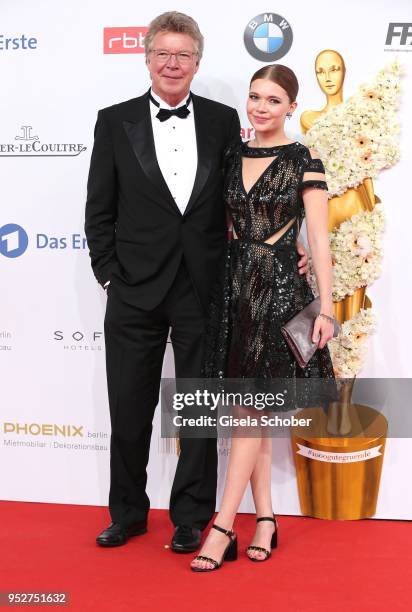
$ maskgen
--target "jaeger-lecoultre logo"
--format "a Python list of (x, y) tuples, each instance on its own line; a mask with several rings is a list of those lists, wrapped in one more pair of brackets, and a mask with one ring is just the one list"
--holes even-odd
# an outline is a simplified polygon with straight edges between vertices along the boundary
[(80, 143), (58, 143), (42, 142), (37, 134), (33, 131), (33, 127), (29, 125), (22, 125), (18, 134), (14, 138), (14, 142), (0, 143), (0, 156), (7, 157), (76, 157), (88, 148)]

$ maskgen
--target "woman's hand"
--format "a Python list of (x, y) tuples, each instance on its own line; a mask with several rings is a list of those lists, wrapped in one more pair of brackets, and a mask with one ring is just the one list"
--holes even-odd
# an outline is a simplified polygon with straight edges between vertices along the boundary
[(315, 319), (313, 332), (312, 337), (312, 342), (318, 343), (318, 348), (323, 348), (327, 343), (333, 336), (334, 330), (334, 325), (332, 321), (328, 320), (323, 317), (319, 316)]
[(300, 275), (305, 275), (309, 270), (308, 261), (308, 255), (302, 243), (298, 240), (296, 242), (296, 249), (299, 256), (298, 265), (298, 271)]

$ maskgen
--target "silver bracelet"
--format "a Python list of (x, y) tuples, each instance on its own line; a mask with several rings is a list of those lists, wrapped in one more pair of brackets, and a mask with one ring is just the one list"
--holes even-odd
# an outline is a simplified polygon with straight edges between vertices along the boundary
[(333, 324), (335, 320), (335, 318), (331, 316), (327, 315), (323, 313), (319, 313), (318, 316), (318, 317), (323, 318), (328, 321), (332, 323)]

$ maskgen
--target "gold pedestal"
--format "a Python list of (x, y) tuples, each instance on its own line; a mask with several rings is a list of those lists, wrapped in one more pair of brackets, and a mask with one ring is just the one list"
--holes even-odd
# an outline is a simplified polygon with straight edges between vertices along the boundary
[[(375, 515), (388, 425), (384, 416), (370, 407), (358, 404), (348, 404), (343, 407), (331, 404), (329, 418), (321, 408), (307, 408), (297, 413), (296, 418), (312, 419), (310, 427), (298, 426), (292, 428), (292, 443), (297, 475), (297, 479), (301, 510), (304, 515), (325, 519), (355, 520)], [(343, 425), (350, 432), (344, 437), (331, 437), (328, 431), (334, 412), (345, 415)]]

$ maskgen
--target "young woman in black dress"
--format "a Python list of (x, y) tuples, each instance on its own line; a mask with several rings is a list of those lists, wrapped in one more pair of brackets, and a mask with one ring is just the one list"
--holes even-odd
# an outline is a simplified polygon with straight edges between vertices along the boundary
[[(258, 70), (252, 77), (246, 111), (255, 131), (255, 139), (236, 146), (227, 152), (225, 191), (225, 202), (233, 223), (233, 237), (228, 246), (224, 276), (211, 307), (204, 366), (205, 378), (333, 378), (333, 368), (326, 344), (333, 336), (332, 272), (327, 225), (328, 205), (324, 168), (316, 152), (297, 142), (290, 141), (285, 134), (284, 122), (295, 112), (298, 83), (295, 74), (286, 66), (272, 65)], [(221, 508), (198, 556), (190, 563), (193, 571), (211, 571), (218, 568), (224, 560), (234, 560), (237, 556), (237, 540), (232, 528), (237, 511), (247, 485), (250, 480), (257, 517), (257, 528), (247, 554), (252, 561), (265, 561), (277, 543), (277, 522), (273, 515), (271, 495), (271, 463), (272, 441), (269, 437), (233, 437)], [(318, 350), (305, 368), (300, 368), (284, 340), (280, 327), (314, 299), (305, 277), (298, 273), (296, 243), (300, 225), (306, 216), (307, 234), (320, 294), (321, 310), (314, 323), (313, 341), (318, 343)]]

